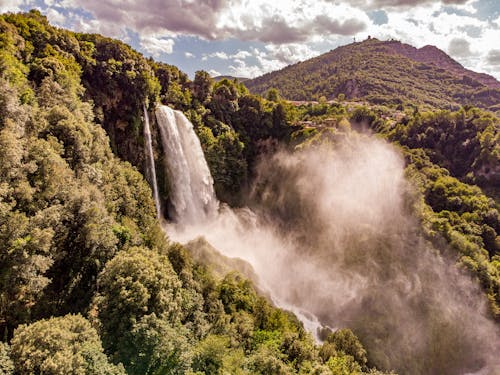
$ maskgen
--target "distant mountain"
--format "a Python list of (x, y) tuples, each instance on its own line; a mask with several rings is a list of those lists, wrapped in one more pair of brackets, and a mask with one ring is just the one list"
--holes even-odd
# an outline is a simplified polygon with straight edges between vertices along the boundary
[(236, 79), (237, 80), (241, 82), (246, 81), (250, 78), (241, 77), (237, 77), (228, 75), (220, 75), (212, 78), (217, 82), (222, 81), (220, 80), (226, 79), (231, 80), (231, 81)]
[(373, 38), (343, 46), (319, 56), (244, 82), (251, 92), (262, 94), (272, 87), (277, 88), (283, 97), (292, 100), (316, 100), (323, 96), (327, 99), (332, 99), (343, 93), (348, 99), (361, 98), (374, 103), (410, 103), (439, 108), (456, 108), (461, 105), (470, 104), (496, 111), (500, 109), (500, 82), (493, 77), (486, 74), (474, 72), (465, 68), (441, 50), (433, 46), (426, 46), (419, 49), (397, 41), (383, 41)]

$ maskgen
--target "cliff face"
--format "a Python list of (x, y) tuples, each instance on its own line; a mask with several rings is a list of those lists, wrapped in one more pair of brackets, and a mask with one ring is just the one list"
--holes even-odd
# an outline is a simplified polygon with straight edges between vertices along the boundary
[(151, 64), (140, 54), (122, 42), (97, 35), (77, 34), (81, 46), (93, 45), (92, 54), (87, 58), (82, 58), (77, 54), (76, 58), (82, 69), (81, 81), (85, 89), (85, 98), (93, 103), (96, 121), (104, 128), (109, 136), (112, 149), (121, 158), (130, 162), (144, 172), (144, 149), (142, 109), (144, 103), (151, 103), (155, 101), (159, 92), (159, 84), (154, 74)]

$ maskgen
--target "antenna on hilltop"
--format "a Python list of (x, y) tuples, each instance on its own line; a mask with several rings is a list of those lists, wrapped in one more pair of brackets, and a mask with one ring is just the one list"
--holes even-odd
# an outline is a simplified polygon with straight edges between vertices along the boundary
[(353, 38), (353, 41), (355, 44), (356, 40), (355, 35)]

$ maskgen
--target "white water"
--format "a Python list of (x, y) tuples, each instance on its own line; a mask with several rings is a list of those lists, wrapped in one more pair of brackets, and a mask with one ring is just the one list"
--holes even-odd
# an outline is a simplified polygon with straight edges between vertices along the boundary
[(173, 240), (185, 243), (199, 236), (203, 237), (225, 256), (240, 258), (251, 264), (259, 277), (259, 287), (269, 293), (275, 305), (293, 312), (303, 323), (305, 328), (317, 338), (318, 331), (322, 326), (318, 319), (303, 306), (296, 306), (284, 299), (277, 290), (275, 283), (277, 279), (268, 277), (274, 273), (270, 270), (279, 262), (281, 244), (276, 243), (275, 236), (260, 225), (258, 216), (248, 208), (234, 210), (225, 205), (219, 210), (220, 205), (215, 195), (213, 187), (213, 179), (205, 159), (201, 145), (192, 125), (183, 113), (162, 105), (157, 107), (156, 116), (159, 125), (171, 188), (170, 198), (174, 211), (171, 215), (175, 222), (164, 226), (168, 234)]
[(219, 203), (216, 198), (213, 186), (213, 180), (202, 150), (201, 145), (192, 125), (182, 112), (174, 110), (167, 106), (159, 105), (155, 112), (161, 135), (163, 147), (166, 157), (167, 171), (171, 190), (169, 199), (173, 207), (172, 218), (179, 224), (188, 225), (205, 222), (216, 214)]
[(158, 190), (156, 172), (155, 164), (153, 155), (152, 140), (149, 119), (147, 109), (145, 104), (143, 105), (144, 117), (144, 135), (146, 142), (147, 169), (150, 180), (150, 183), (152, 187), (154, 200), (156, 209), (157, 218), (160, 218), (161, 214), (161, 204)]

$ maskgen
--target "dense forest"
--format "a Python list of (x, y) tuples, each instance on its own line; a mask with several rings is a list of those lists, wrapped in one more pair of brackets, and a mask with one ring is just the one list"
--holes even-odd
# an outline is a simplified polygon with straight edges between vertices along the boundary
[[(218, 198), (234, 206), (242, 205), (254, 178), (259, 160), (281, 147), (291, 151), (324, 142), (340, 142), (345, 132), (370, 131), (396, 145), (406, 160), (406, 178), (415, 185), (412, 210), (422, 226), (426, 239), (453, 258), (459, 267), (480, 285), (489, 303), (491, 319), (500, 320), (500, 141), (500, 119), (485, 108), (498, 106), (497, 91), (474, 87), (475, 83), (450, 82), (454, 77), (423, 67), (421, 81), (431, 93), (434, 87), (424, 75), (440, 74), (450, 85), (439, 84), (426, 101), (417, 90), (411, 100), (427, 108), (392, 101), (385, 88), (366, 106), (344, 101), (296, 106), (281, 98), (271, 79), (261, 87), (265, 97), (254, 95), (238, 80), (220, 79), (217, 83), (205, 72), (199, 71), (192, 80), (176, 67), (148, 59), (121, 42), (93, 34), (76, 33), (53, 27), (37, 10), (22, 14), (3, 14), (0, 21), (0, 374), (383, 374), (349, 326), (321, 332), (321, 343), (315, 340), (295, 315), (277, 307), (250, 281), (235, 271), (217, 272), (213, 264), (201, 261), (186, 247), (168, 240), (156, 216), (151, 190), (144, 176), (143, 104), (151, 111), (158, 102), (183, 111), (195, 126), (213, 177)], [(474, 91), (472, 103), (484, 109), (466, 106), (454, 111), (429, 110), (428, 105), (458, 106), (464, 94), (464, 87)], [(330, 97), (346, 90), (322, 76), (302, 74), (334, 91), (328, 93), (314, 89), (312, 95)], [(162, 199), (169, 200), (169, 177), (158, 167)], [(154, 138), (155, 162), (160, 167), (164, 158), (157, 133)], [(296, 95), (285, 87), (308, 87), (289, 81), (280, 88), (287, 98)], [(335, 78), (349, 73), (340, 71), (345, 61), (338, 62)], [(297, 99), (313, 98), (300, 92)], [(377, 48), (375, 40), (366, 46)]]
[[(375, 38), (370, 38), (364, 41), (343, 46), (317, 57), (288, 66), (282, 69), (244, 82), (252, 92), (263, 94), (271, 88), (277, 88), (286, 99), (299, 101), (316, 100), (323, 97), (331, 101), (340, 95), (349, 99), (359, 99), (378, 104), (413, 104), (430, 108), (457, 109), (462, 105), (472, 105), (493, 110), (499, 110), (500, 94), (500, 86), (493, 77), (472, 72), (465, 69), (437, 48), (427, 48), (422, 51), (394, 40), (382, 41)], [(444, 54), (446, 63), (441, 67)]]

